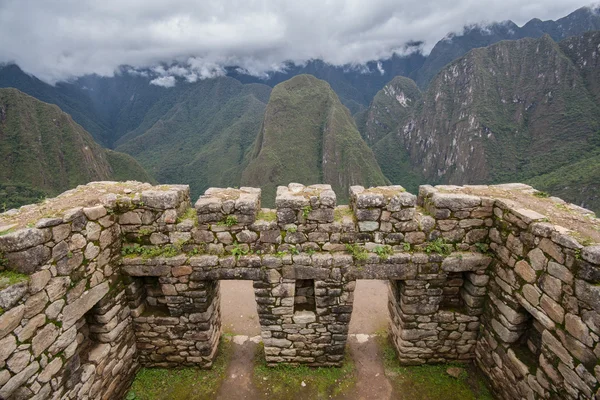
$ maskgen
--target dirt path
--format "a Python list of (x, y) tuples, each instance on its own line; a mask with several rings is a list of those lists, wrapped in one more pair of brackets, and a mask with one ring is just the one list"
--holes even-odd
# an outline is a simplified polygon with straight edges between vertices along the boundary
[(221, 386), (216, 398), (219, 400), (257, 400), (262, 398), (253, 384), (252, 379), (255, 353), (260, 340), (259, 336), (250, 338), (244, 335), (238, 335), (233, 337), (233, 352), (230, 363), (227, 369), (226, 378)]
[(392, 387), (385, 373), (381, 352), (378, 345), (376, 337), (372, 335), (360, 334), (350, 336), (348, 342), (351, 356), (354, 361), (357, 375), (356, 387), (350, 395), (345, 397), (346, 399), (359, 400), (381, 400), (394, 399)]
[[(354, 307), (349, 329), (350, 335), (348, 342), (351, 356), (356, 366), (357, 380), (355, 389), (342, 399), (359, 400), (379, 400), (394, 399), (392, 387), (384, 371), (382, 356), (374, 334), (386, 329), (389, 318), (387, 306), (387, 283), (383, 281), (372, 281), (362, 280), (357, 282)], [(262, 394), (258, 393), (252, 382), (252, 375), (254, 364), (254, 357), (259, 339), (260, 329), (252, 285), (250, 281), (221, 281), (221, 304), (222, 322), (224, 331), (233, 334), (234, 350), (225, 380), (221, 386), (217, 399), (226, 400), (235, 399), (258, 400), (263, 398)]]

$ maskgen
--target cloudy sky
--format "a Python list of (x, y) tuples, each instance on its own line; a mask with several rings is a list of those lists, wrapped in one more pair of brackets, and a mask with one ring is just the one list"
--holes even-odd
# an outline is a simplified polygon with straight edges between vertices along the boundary
[[(256, 75), (280, 68), (283, 61), (290, 60), (299, 63), (316, 57), (336, 65), (364, 63), (369, 60), (385, 58), (401, 50), (407, 41), (425, 41), (425, 52), (449, 32), (460, 32), (464, 25), (494, 21), (512, 20), (520, 25), (532, 18), (557, 19), (591, 2), (571, 0), (453, 0), (291, 0), (56, 0), (0, 0), (0, 62), (15, 62), (28, 72), (50, 83), (89, 73), (111, 76), (119, 65), (128, 65), (138, 68), (155, 67), (155, 73), (168, 85), (174, 74), (191, 80), (219, 75), (224, 65), (237, 65)], [(176, 61), (187, 68), (166, 72), (155, 66)]]

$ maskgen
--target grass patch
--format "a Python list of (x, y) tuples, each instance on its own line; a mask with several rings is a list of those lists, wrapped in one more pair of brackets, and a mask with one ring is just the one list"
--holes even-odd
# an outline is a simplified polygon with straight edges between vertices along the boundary
[(127, 400), (207, 400), (214, 399), (224, 379), (227, 366), (233, 350), (231, 341), (226, 341), (222, 339), (219, 348), (218, 354), (211, 370), (203, 370), (195, 368), (173, 369), (151, 368), (142, 368), (138, 373), (130, 389), (125, 398)]
[(431, 242), (426, 243), (425, 250), (426, 254), (436, 253), (444, 255), (448, 255), (452, 252), (453, 246), (450, 244), (445, 243), (444, 238), (438, 238)]
[[(312, 368), (305, 366), (291, 366), (283, 365), (269, 368), (263, 360), (257, 362), (254, 371), (254, 383), (260, 393), (264, 393), (266, 398), (273, 400), (306, 399), (327, 399), (348, 393), (355, 384), (356, 375), (354, 365), (350, 359), (346, 359), (343, 366), (339, 368)], [(259, 352), (261, 358), (263, 353)]]
[(363, 261), (367, 259), (368, 257), (368, 251), (363, 246), (356, 244), (346, 244), (346, 250), (352, 255), (355, 260), (359, 261)]
[(390, 245), (384, 245), (382, 246), (376, 246), (373, 250), (373, 252), (377, 254), (381, 260), (386, 260), (390, 257), (389, 256), (393, 254), (393, 251)]
[[(388, 339), (387, 335), (379, 336), (384, 359), (384, 367), (396, 393), (401, 393), (403, 397), (409, 399), (432, 400), (494, 400), (486, 384), (485, 379), (473, 364), (449, 363), (445, 364), (414, 366), (400, 366), (394, 349)], [(451, 367), (457, 367), (464, 370), (457, 379), (445, 372)]]
[(343, 218), (347, 216), (353, 218), (354, 216), (352, 209), (348, 206), (339, 206), (334, 209), (334, 221), (337, 222), (342, 222)]
[(230, 227), (237, 224), (238, 222), (237, 217), (236, 217), (232, 215), (228, 215), (225, 219), (217, 223), (218, 226), (225, 226)]
[(197, 215), (195, 208), (189, 207), (183, 214), (177, 218), (177, 223), (180, 223), (188, 219), (193, 221), (196, 226), (198, 222)]
[(257, 216), (257, 220), (263, 220), (268, 222), (272, 222), (277, 221), (277, 216), (275, 211), (266, 211), (260, 210), (262, 211), (259, 211)]
[(131, 245), (126, 245), (122, 247), (121, 252), (122, 256), (127, 257), (141, 257), (146, 259), (150, 258), (159, 257), (174, 257), (181, 253), (181, 246), (169, 244), (162, 246), (141, 246), (136, 243)]
[[(10, 286), (18, 283), (27, 281), (30, 277), (28, 275), (22, 274), (12, 271), (0, 271), (0, 290)], [(5, 260), (0, 253), (0, 265), (3, 265), (2, 260)]]

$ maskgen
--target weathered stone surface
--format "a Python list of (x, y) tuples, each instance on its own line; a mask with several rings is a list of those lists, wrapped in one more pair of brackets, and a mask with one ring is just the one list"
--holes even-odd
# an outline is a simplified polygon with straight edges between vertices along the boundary
[(5, 288), (0, 290), (0, 308), (5, 310), (11, 308), (19, 302), (28, 291), (28, 282), (24, 281), (13, 284)]
[(18, 326), (22, 319), (25, 311), (25, 305), (20, 305), (7, 311), (0, 315), (0, 339), (4, 338), (7, 334), (11, 332)]
[(445, 208), (449, 209), (453, 211), (457, 211), (465, 209), (473, 208), (481, 204), (481, 200), (479, 197), (461, 194), (443, 193), (437, 192), (432, 197), (432, 201), (436, 208)]
[(600, 245), (595, 245), (597, 246), (592, 246), (584, 247), (581, 252), (581, 257), (585, 260), (592, 263), (599, 265), (600, 265)]
[(53, 301), (65, 295), (71, 283), (71, 279), (68, 277), (55, 277), (57, 278), (52, 278), (45, 288), (48, 295), (48, 300)]
[(519, 260), (515, 265), (515, 272), (520, 276), (527, 282), (532, 283), (536, 281), (537, 276), (534, 269), (527, 262), (523, 260)]
[(22, 251), (9, 253), (4, 255), (12, 269), (23, 274), (32, 274), (51, 257), (51, 250), (47, 247), (43, 245), (39, 245)]
[(51, 273), (47, 270), (42, 270), (35, 273), (30, 276), (29, 289), (30, 293), (34, 294), (38, 292), (44, 288), (51, 278)]
[(49, 382), (52, 377), (60, 370), (63, 364), (61, 358), (55, 358), (49, 363), (48, 363), (37, 378), (39, 382), (44, 383)]
[(27, 365), (31, 359), (31, 354), (28, 350), (16, 352), (8, 359), (6, 363), (8, 368), (14, 373), (18, 373), (22, 371)]
[[(152, 208), (165, 210), (168, 209), (175, 209), (179, 204), (179, 194), (175, 191), (164, 191), (150, 190), (142, 192), (141, 199), (144, 205)], [(189, 193), (189, 187), (188, 190)]]
[(40, 330), (32, 340), (32, 349), (34, 357), (36, 358), (50, 346), (58, 336), (58, 328), (53, 324), (47, 324)]
[(35, 361), (28, 365), (24, 370), (17, 374), (12, 377), (5, 385), (0, 388), (0, 396), (4, 398), (9, 398), (14, 391), (20, 387), (32, 376), (38, 371), (39, 367), (39, 362)]
[(108, 282), (104, 282), (87, 291), (80, 297), (72, 303), (67, 305), (63, 309), (61, 320), (63, 324), (63, 329), (67, 329), (76, 322), (101, 299), (108, 292), (109, 288)]
[(581, 342), (585, 344), (590, 347), (594, 346), (594, 342), (592, 338), (589, 333), (589, 329), (588, 328), (579, 316), (568, 313), (565, 317), (565, 328), (570, 334)]
[(164, 265), (124, 265), (122, 269), (124, 273), (130, 276), (164, 276), (169, 274), (171, 270), (171, 266), (162, 264)]
[(47, 229), (27, 228), (29, 229), (23, 229), (0, 236), (0, 249), (4, 252), (16, 252), (43, 244), (51, 239), (51, 232)]
[(295, 324), (307, 324), (316, 322), (316, 316), (314, 312), (308, 311), (302, 311), (294, 313), (293, 320)]
[(90, 207), (82, 209), (88, 220), (95, 221), (107, 215), (107, 211), (105, 207), (104, 207), (100, 205), (98, 206)]
[(0, 366), (2, 366), (6, 359), (8, 359), (13, 352), (17, 347), (17, 343), (15, 338), (13, 335), (9, 335), (0, 340)]
[(46, 322), (46, 318), (45, 314), (39, 314), (34, 317), (30, 319), (20, 332), (19, 332), (17, 336), (20, 342), (24, 342), (33, 336), (36, 330), (40, 327)]
[(48, 301), (48, 297), (45, 291), (41, 291), (36, 294), (31, 296), (26, 300), (25, 305), (25, 309), (24, 318), (30, 318), (41, 312), (45, 307)]

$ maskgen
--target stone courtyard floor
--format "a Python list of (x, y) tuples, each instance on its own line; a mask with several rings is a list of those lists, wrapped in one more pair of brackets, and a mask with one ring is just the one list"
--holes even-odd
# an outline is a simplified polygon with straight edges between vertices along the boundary
[(223, 329), (224, 333), (219, 355), (211, 371), (191, 369), (176, 370), (142, 369), (127, 396), (126, 400), (201, 400), (205, 399), (240, 400), (334, 399), (367, 400), (405, 399), (444, 400), (493, 399), (485, 385), (483, 378), (473, 366), (457, 365), (441, 365), (417, 367), (401, 367), (395, 362), (393, 349), (386, 339), (386, 329), (389, 317), (387, 306), (387, 287), (385, 281), (370, 281), (362, 280), (357, 283), (345, 365), (341, 368), (326, 368), (318, 369), (285, 367), (277, 368), (267, 368), (261, 358), (260, 329), (251, 281), (221, 281), (221, 305)]

